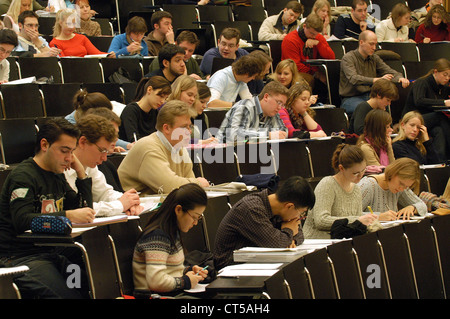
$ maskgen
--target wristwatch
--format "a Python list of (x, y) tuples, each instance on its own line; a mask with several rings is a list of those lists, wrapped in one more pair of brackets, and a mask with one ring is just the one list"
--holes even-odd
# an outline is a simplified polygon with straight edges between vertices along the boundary
[(46, 46), (45, 43), (41, 43), (43, 44), (40, 46), (39, 45), (39, 49), (41, 49), (45, 47)]

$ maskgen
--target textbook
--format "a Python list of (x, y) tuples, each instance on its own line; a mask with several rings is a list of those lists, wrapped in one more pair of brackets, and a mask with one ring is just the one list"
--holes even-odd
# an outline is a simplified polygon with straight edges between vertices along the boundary
[(341, 241), (343, 240), (311, 239), (307, 239), (301, 244), (294, 248), (276, 248), (254, 247), (245, 247), (233, 252), (233, 258), (235, 262), (251, 262), (255, 263), (260, 262), (270, 262), (274, 263), (283, 262), (290, 262), (297, 259), (318, 249), (320, 249), (337, 242)]

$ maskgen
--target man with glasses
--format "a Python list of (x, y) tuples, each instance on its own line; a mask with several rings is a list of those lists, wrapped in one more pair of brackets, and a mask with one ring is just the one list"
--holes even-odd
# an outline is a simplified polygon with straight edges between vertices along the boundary
[(292, 176), (279, 186), (275, 193), (269, 193), (268, 189), (248, 195), (235, 204), (222, 220), (217, 230), (214, 251), (214, 260), (217, 270), (233, 263), (233, 252), (244, 247), (291, 248), (304, 242), (301, 220), (306, 216), (308, 209), (312, 209), (315, 203), (315, 195), (313, 189), (303, 177), (297, 176)]
[(218, 71), (212, 75), (207, 84), (211, 92), (211, 98), (207, 105), (211, 108), (219, 107), (222, 108), (231, 108), (238, 96), (242, 99), (251, 99), (252, 95), (247, 85), (247, 83), (258, 77), (263, 72), (266, 67), (261, 59), (254, 55), (247, 55), (235, 61), (232, 65)]
[(8, 82), (9, 79), (10, 67), (9, 61), (7, 59), (10, 55), (14, 48), (17, 46), (18, 42), (17, 36), (15, 32), (11, 30), (7, 29), (2, 29), (0, 32), (0, 84)]
[(212, 70), (213, 58), (224, 58), (234, 60), (236, 60), (243, 56), (249, 54), (245, 49), (239, 48), (239, 43), (241, 35), (240, 31), (235, 28), (225, 28), (221, 33), (218, 42), (218, 47), (210, 48), (204, 55), (202, 61), (200, 65), (200, 68), (204, 75), (211, 75)]
[(250, 139), (260, 139), (264, 140), (271, 139), (283, 139), (287, 137), (288, 131), (278, 113), (281, 108), (285, 105), (288, 93), (288, 89), (277, 81), (272, 81), (265, 86), (259, 95), (249, 99), (239, 101), (227, 112), (216, 137), (221, 142), (225, 142), (244, 141)]
[[(120, 214), (124, 212), (130, 215), (137, 215), (141, 212), (143, 208), (140, 204), (140, 199), (138, 193), (133, 189), (123, 193), (114, 190), (112, 186), (107, 183), (104, 174), (96, 167), (107, 160), (108, 153), (113, 151), (118, 137), (117, 131), (109, 120), (102, 116), (90, 114), (84, 116), (78, 120), (76, 125), (81, 133), (76, 150), (74, 152), (84, 169), (87, 176), (92, 177), (92, 188), (93, 206), (96, 216), (111, 216)], [(76, 181), (76, 173), (74, 169), (65, 170), (65, 176), (67, 181), (74, 190), (77, 190)]]
[(190, 143), (192, 126), (191, 118), (196, 116), (196, 112), (185, 103), (178, 100), (173, 100), (166, 103), (158, 113), (156, 127), (157, 131), (146, 137), (139, 139), (121, 163), (118, 169), (118, 174), (124, 190), (133, 188), (145, 195), (158, 194), (158, 193), (167, 194), (177, 187), (189, 183), (196, 183), (203, 187), (209, 186), (209, 183), (202, 177), (195, 177), (193, 170), (193, 165), (189, 155), (185, 147)]
[[(73, 223), (88, 223), (94, 219), (94, 212), (92, 208), (92, 179), (86, 175), (84, 169), (73, 153), (76, 147), (80, 132), (75, 126), (64, 119), (48, 119), (44, 124), (40, 126), (37, 134), (34, 157), (25, 160), (12, 170), (5, 181), (0, 200), (0, 267), (12, 267), (24, 265), (28, 266), (30, 270), (13, 280), (19, 289), (23, 299), (64, 299), (88, 297), (88, 285), (87, 280), (81, 280), (81, 290), (68, 288), (66, 281), (68, 275), (67, 266), (75, 261), (70, 254), (70, 260), (54, 247), (35, 246), (33, 242), (20, 240), (17, 236), (30, 229), (32, 218), (45, 215), (54, 216), (65, 216)], [(71, 189), (64, 177), (63, 173), (66, 168), (73, 168), (76, 172), (76, 181), (78, 192)]]
[(15, 55), (23, 55), (27, 52), (30, 56), (37, 57), (56, 57), (60, 53), (60, 49), (54, 47), (50, 48), (47, 41), (43, 37), (39, 35), (39, 27), (38, 18), (37, 14), (32, 11), (23, 11), (18, 18), (18, 23), (20, 31), (18, 38), (18, 45), (13, 51)]
[(261, 41), (279, 40), (283, 40), (286, 35), (292, 31), (296, 30), (300, 23), (298, 19), (303, 12), (303, 5), (298, 2), (294, 0), (295, 1), (290, 1), (286, 4), (284, 9), (278, 14), (269, 17), (264, 20), (258, 32), (258, 40)]

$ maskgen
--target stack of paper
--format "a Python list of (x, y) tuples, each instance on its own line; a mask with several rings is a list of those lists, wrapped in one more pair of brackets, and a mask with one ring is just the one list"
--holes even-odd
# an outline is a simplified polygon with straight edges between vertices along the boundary
[(225, 267), (218, 272), (218, 277), (232, 277), (234, 278), (246, 276), (270, 276), (274, 275), (283, 264), (281, 263), (247, 263), (243, 264), (233, 265)]
[(320, 249), (339, 241), (341, 240), (312, 239), (307, 239), (300, 245), (294, 248), (275, 248), (253, 247), (247, 247), (234, 251), (233, 256), (235, 262), (290, 262), (302, 256), (312, 252), (315, 250)]

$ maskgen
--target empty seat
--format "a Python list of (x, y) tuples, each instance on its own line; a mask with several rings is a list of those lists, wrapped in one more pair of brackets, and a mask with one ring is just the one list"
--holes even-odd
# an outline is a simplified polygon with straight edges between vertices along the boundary
[(397, 226), (391, 228), (383, 229), (377, 232), (378, 238), (382, 246), (382, 250), (385, 258), (390, 287), (393, 299), (418, 299), (417, 289), (417, 285), (413, 270), (409, 252), (409, 245), (405, 236), (404, 235), (402, 227)]
[(293, 261), (286, 265), (282, 269), (285, 280), (286, 280), (289, 294), (292, 299), (313, 299), (314, 297), (312, 294), (310, 284), (303, 257)]
[(310, 275), (311, 281), (311, 289), (316, 299), (339, 299), (338, 288), (333, 274), (332, 265), (328, 257), (326, 248), (322, 248), (306, 255), (304, 257), (305, 266)]
[(103, 52), (109, 52), (109, 48), (113, 38), (113, 36), (88, 36), (88, 38), (95, 47), (99, 50)]
[(3, 117), (7, 118), (43, 117), (45, 113), (42, 101), (43, 101), (43, 95), (38, 84), (32, 83), (28, 83), (26, 84), (19, 84), (1, 85), (0, 90), (2, 98)]
[(228, 200), (227, 196), (220, 196), (218, 197), (209, 198), (207, 205), (203, 214), (204, 215), (203, 222), (204, 231), (207, 237), (206, 236), (209, 251), (213, 250), (216, 237), (217, 231), (222, 220), (228, 212), (230, 208), (228, 204)]
[(314, 177), (323, 177), (325, 176), (334, 175), (335, 173), (331, 163), (332, 156), (336, 148), (339, 144), (343, 143), (342, 139), (337, 137), (326, 140), (310, 140), (307, 145), (310, 153), (313, 175), (314, 173)]
[(22, 78), (21, 73), (20, 66), (18, 63), (18, 58), (14, 56), (11, 56), (7, 58), (7, 59), (10, 64), (9, 77), (9, 81), (17, 80)]
[(315, 108), (316, 115), (315, 116), (315, 121), (320, 124), (325, 133), (330, 136), (332, 132), (339, 132), (341, 131), (348, 132), (348, 118), (346, 114), (344, 109), (338, 108)]
[(269, 278), (265, 280), (265, 290), (263, 294), (266, 298), (271, 299), (289, 299), (288, 291), (286, 285), (284, 276), (282, 271), (280, 270), (277, 272)]
[(334, 266), (337, 281), (339, 289), (339, 294), (342, 299), (365, 299), (365, 295), (359, 263), (357, 259), (356, 253), (353, 248), (351, 241), (344, 241), (327, 246), (328, 254), (332, 261)]
[(60, 61), (63, 73), (63, 83), (94, 83), (105, 82), (104, 79), (101, 65), (99, 59), (95, 58), (82, 58), (79, 57), (75, 58), (61, 58)]
[(427, 218), (417, 223), (403, 224), (404, 232), (408, 239), (411, 251), (417, 285), (418, 293), (420, 299), (444, 299), (445, 295), (442, 272), (441, 266), (433, 232), (431, 226), (431, 220)]
[(433, 42), (428, 44), (424, 43), (419, 43), (417, 44), (419, 51), (420, 57), (420, 61), (435, 61), (441, 58), (445, 58), (449, 60), (450, 60), (450, 43), (448, 42)]
[(54, 83), (62, 83), (62, 71), (61, 66), (57, 57), (41, 57), (37, 58), (31, 57), (19, 57), (19, 62), (21, 73), (23, 78), (34, 76), (38, 79), (44, 77), (50, 78), (53, 77)]
[(34, 148), (36, 140), (36, 128), (34, 119), (30, 118), (23, 118), (19, 119), (0, 119), (0, 131), (1, 137), (0, 142), (2, 162), (4, 164), (10, 165), (19, 163), (28, 158), (34, 156)]
[(81, 83), (72, 83), (58, 84), (42, 84), (41, 89), (43, 93), (46, 112), (46, 115), (50, 117), (64, 117), (74, 111), (73, 99), (75, 94), (80, 90)]
[(389, 50), (399, 54), (400, 55), (403, 62), (408, 61), (419, 61), (419, 51), (416, 44), (407, 42), (403, 43), (397, 42), (383, 42), (379, 44), (383, 50)]
[(128, 58), (118, 59), (104, 58), (100, 60), (102, 66), (104, 82), (110, 82), (109, 77), (120, 68), (122, 68), (128, 71), (131, 80), (138, 82), (140, 81), (144, 74), (143, 66), (139, 59), (135, 58)]
[(90, 93), (94, 92), (98, 92), (102, 93), (111, 101), (116, 101), (120, 103), (124, 103), (124, 95), (123, 91), (118, 83), (86, 83), (82, 84), (82, 88), (84, 88)]

